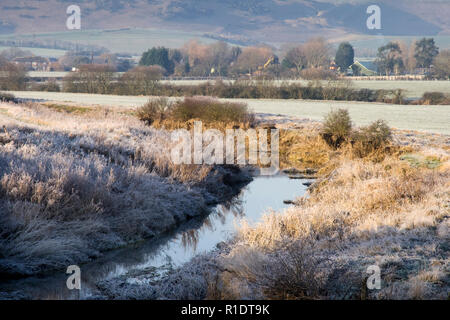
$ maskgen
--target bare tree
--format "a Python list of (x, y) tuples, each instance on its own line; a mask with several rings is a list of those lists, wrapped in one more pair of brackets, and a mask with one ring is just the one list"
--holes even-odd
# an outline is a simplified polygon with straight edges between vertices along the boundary
[(443, 79), (449, 80), (450, 78), (450, 50), (442, 50), (439, 54), (434, 60), (434, 70), (433, 72), (436, 77)]
[(293, 65), (294, 66), (295, 66), (297, 72), (300, 73), (302, 69), (306, 67), (307, 65), (307, 60), (306, 56), (305, 51), (302, 46), (299, 46), (292, 48), (288, 51), (287, 52), (285, 58), (288, 63)]
[(401, 56), (406, 70), (411, 73), (413, 72), (416, 66), (417, 62), (414, 56), (415, 54), (415, 50), (416, 42), (414, 41), (408, 45), (405, 41), (401, 40), (397, 42), (401, 51)]
[(243, 49), (242, 53), (239, 56), (236, 65), (237, 71), (242, 71), (244, 70), (251, 74), (254, 71), (265, 64), (269, 60), (272, 55), (273, 57), (273, 50), (267, 47), (248, 47)]
[(220, 41), (209, 45), (201, 43), (197, 41), (190, 41), (184, 46), (183, 51), (188, 58), (192, 74), (203, 76), (213, 74), (222, 76), (227, 74), (228, 69), (232, 62), (236, 60), (240, 53), (239, 49), (230, 47), (227, 43)]
[(23, 90), (26, 85), (26, 72), (22, 66), (14, 64), (9, 62), (4, 59), (0, 59), (0, 90)]
[(307, 42), (302, 46), (306, 59), (308, 68), (313, 68), (328, 67), (330, 62), (331, 50), (330, 46), (325, 39), (321, 38), (313, 38)]

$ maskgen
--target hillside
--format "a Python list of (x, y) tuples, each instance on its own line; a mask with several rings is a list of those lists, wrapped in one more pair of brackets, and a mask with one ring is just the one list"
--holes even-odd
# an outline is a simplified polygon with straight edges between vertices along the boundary
[(333, 39), (354, 35), (413, 36), (450, 35), (450, 23), (447, 18), (450, 13), (450, 2), (443, 2), (439, 0), (417, 1), (404, 0), (396, 1), (378, 1), (382, 11), (382, 30), (367, 30), (366, 25), (367, 16), (366, 9), (369, 4), (365, 1), (297, 0), (131, 0), (99, 0), (95, 1), (81, 0), (50, 0), (46, 1), (32, 0), (18, 2), (14, 0), (2, 0), (0, 7), (0, 34), (4, 36), (15, 34), (28, 34), (38, 39), (45, 33), (59, 32), (59, 40), (63, 40), (66, 33), (70, 37), (66, 28), (66, 9), (69, 4), (79, 4), (82, 12), (82, 30), (137, 29), (153, 28), (184, 32), (178, 36), (184, 40), (187, 34), (194, 34), (241, 44), (269, 43), (274, 44), (302, 41), (309, 37), (318, 35)]

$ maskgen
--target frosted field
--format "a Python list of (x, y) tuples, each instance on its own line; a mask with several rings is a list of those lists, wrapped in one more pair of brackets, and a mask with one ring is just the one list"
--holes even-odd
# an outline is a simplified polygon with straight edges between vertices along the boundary
[[(332, 109), (343, 108), (348, 109), (355, 124), (360, 125), (365, 125), (374, 120), (383, 119), (387, 121), (389, 125), (398, 129), (414, 130), (445, 134), (450, 134), (450, 105), (440, 106), (389, 105), (389, 104), (357, 102), (327, 101), (295, 100), (245, 99), (220, 99), (225, 100), (244, 102), (255, 112), (277, 114), (322, 121), (324, 115)], [(88, 94), (41, 92), (29, 92), (10, 92), (19, 98), (34, 99), (41, 101), (54, 101), (93, 105), (103, 105), (116, 107), (131, 108), (143, 105), (149, 98), (144, 96), (121, 96)]]
[[(18, 47), (19, 49), (32, 52), (34, 55), (46, 57), (53, 57), (58, 58), (64, 55), (66, 52), (65, 50), (53, 49), (42, 48), (22, 47)], [(7, 50), (5, 49), (9, 49), (12, 47), (4, 46), (0, 46), (0, 51)]]

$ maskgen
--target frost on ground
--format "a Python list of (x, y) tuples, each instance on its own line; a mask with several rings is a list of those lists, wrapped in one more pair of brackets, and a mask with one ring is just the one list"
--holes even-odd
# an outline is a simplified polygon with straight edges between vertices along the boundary
[(170, 136), (167, 132), (146, 127), (133, 117), (106, 109), (90, 109), (86, 112), (58, 112), (37, 104), (23, 105), (0, 104), (0, 232), (0, 275), (5, 276), (35, 274), (88, 261), (100, 255), (102, 251), (114, 248), (146, 238), (155, 237), (190, 217), (206, 213), (208, 206), (232, 195), (236, 192), (233, 184), (245, 181), (249, 178), (238, 169), (206, 166), (174, 166), (169, 159)]
[[(169, 271), (163, 279), (155, 279), (149, 271), (103, 282), (98, 285), (105, 298), (138, 299), (144, 298), (161, 299), (368, 299), (448, 299), (450, 284), (450, 159), (448, 137), (395, 131), (394, 136), (400, 150), (376, 160), (353, 158), (343, 152), (331, 154), (323, 176), (310, 190), (308, 197), (297, 199), (296, 205), (281, 212), (266, 214), (257, 226), (242, 225), (236, 238), (210, 254), (197, 257), (179, 269)], [(369, 289), (367, 284), (370, 274), (367, 269), (374, 264), (380, 268), (381, 289)], [(140, 281), (129, 282), (130, 277)]]

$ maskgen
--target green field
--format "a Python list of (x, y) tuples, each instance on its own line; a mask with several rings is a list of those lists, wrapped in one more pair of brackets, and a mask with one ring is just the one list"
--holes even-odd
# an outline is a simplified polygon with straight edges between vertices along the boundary
[[(293, 100), (277, 100), (233, 99), (233, 101), (238, 101), (245, 102), (254, 112), (261, 113), (279, 114), (301, 118), (306, 118), (314, 120), (322, 120), (324, 115), (332, 109), (343, 108), (349, 109), (352, 119), (356, 125), (365, 125), (377, 119), (383, 119), (387, 121), (390, 126), (400, 129), (414, 130), (445, 134), (450, 134), (450, 105), (440, 106), (388, 105), (390, 104), (354, 102), (328, 101)], [(71, 102), (79, 104), (96, 105), (100, 105), (129, 108), (143, 105), (148, 99), (148, 97), (142, 96), (122, 96), (68, 93), (36, 92), (12, 92), (16, 97), (30, 99), (35, 99), (39, 101), (48, 101)]]

